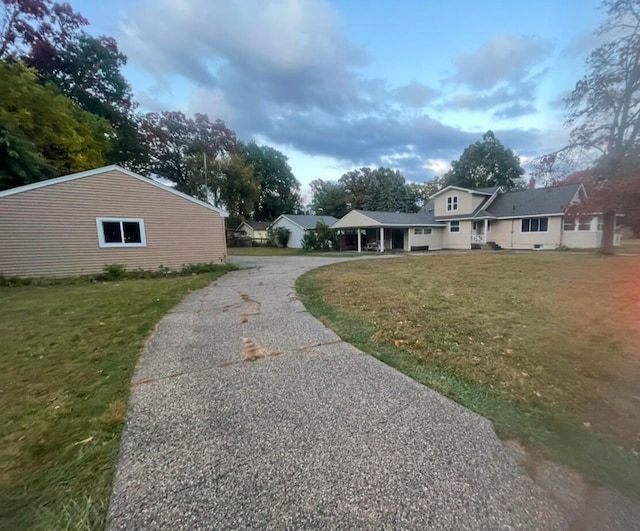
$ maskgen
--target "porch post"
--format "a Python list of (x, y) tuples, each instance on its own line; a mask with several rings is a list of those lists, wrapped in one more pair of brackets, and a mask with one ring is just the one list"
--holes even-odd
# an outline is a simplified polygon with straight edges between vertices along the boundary
[(412, 228), (410, 227), (408, 228), (407, 229), (407, 247), (409, 247), (405, 250), (409, 252), (411, 251), (411, 236)]
[(380, 252), (384, 252), (385, 247), (384, 236), (384, 228), (382, 227), (380, 227)]
[(485, 243), (486, 245), (487, 241), (488, 221), (488, 220), (489, 219), (485, 218), (484, 222), (484, 226), (483, 243)]
[(359, 228), (355, 230), (357, 230), (357, 252), (360, 253), (361, 253), (361, 229)]

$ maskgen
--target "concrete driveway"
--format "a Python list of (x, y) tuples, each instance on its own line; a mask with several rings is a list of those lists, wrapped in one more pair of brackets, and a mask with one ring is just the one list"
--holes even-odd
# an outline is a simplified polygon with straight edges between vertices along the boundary
[(108, 518), (109, 529), (565, 529), (571, 519), (530, 479), (497, 438), (489, 422), (343, 342), (308, 313), (295, 296), (294, 279), (303, 272), (339, 259), (294, 257), (236, 257), (246, 269), (228, 274), (211, 286), (191, 295), (161, 321), (136, 371)]

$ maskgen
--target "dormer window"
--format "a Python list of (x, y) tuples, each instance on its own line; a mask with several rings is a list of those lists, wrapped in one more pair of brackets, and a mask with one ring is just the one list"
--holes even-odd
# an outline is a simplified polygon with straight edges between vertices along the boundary
[(458, 207), (458, 196), (451, 196), (447, 198), (447, 211), (457, 211)]

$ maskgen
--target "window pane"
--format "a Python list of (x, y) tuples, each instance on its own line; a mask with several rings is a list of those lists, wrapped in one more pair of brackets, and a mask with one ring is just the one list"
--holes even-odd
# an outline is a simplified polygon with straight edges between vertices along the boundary
[(522, 219), (521, 231), (524, 232), (529, 232), (529, 219)]
[(105, 243), (122, 243), (122, 239), (120, 227), (120, 222), (111, 222), (103, 221), (102, 223)]
[(539, 230), (539, 218), (533, 218), (531, 219), (530, 220), (530, 231), (533, 232), (538, 232)]
[(424, 234), (428, 235), (432, 234), (432, 229), (430, 228), (425, 228), (424, 230)]
[(540, 218), (539, 221), (539, 231), (542, 232), (547, 232), (548, 228), (548, 218)]
[(140, 226), (138, 222), (123, 222), (124, 242), (127, 243), (141, 243), (141, 237)]

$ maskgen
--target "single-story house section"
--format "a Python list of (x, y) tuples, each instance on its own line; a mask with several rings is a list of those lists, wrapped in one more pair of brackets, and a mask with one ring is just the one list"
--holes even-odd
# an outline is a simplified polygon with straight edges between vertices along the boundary
[[(499, 187), (475, 190), (450, 186), (433, 195), (419, 213), (412, 214), (354, 211), (349, 213), (331, 227), (343, 233), (343, 239), (350, 234), (359, 234), (349, 248), (364, 250), (468, 249), (483, 246), (508, 249), (555, 249), (562, 246), (577, 248), (595, 248), (600, 246), (602, 241), (602, 217), (596, 214), (573, 220), (567, 214), (567, 208), (585, 198), (586, 192), (582, 184), (569, 184), (560, 186), (505, 192)], [(613, 243), (620, 245), (620, 239), (617, 234)]]
[(259, 221), (245, 220), (238, 226), (235, 232), (239, 232), (245, 234), (243, 235), (248, 236), (255, 240), (267, 240), (267, 229), (271, 222), (263, 221)]
[(0, 192), (0, 274), (7, 276), (73, 276), (101, 272), (105, 265), (117, 263), (132, 269), (157, 270), (160, 266), (178, 268), (187, 263), (225, 262), (226, 254), (224, 219), (227, 213), (211, 205), (118, 166), (109, 166), (48, 180)]
[(332, 216), (305, 215), (281, 214), (274, 222), (269, 225), (269, 228), (285, 227), (291, 231), (291, 235), (288, 243), (288, 247), (293, 248), (302, 248), (302, 240), (306, 232), (315, 229), (318, 222), (322, 222), (330, 227), (339, 220)]
[(417, 213), (398, 213), (352, 210), (330, 227), (340, 232), (340, 250), (375, 251), (382, 252), (392, 250), (425, 250), (442, 248), (442, 229), (444, 225), (435, 221), (433, 213), (423, 209)]

